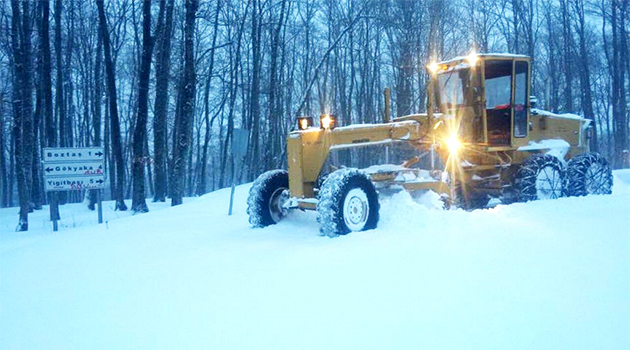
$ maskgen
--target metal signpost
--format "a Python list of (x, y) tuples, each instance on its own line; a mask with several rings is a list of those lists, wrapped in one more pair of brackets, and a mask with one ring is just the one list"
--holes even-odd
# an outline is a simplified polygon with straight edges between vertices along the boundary
[[(44, 188), (46, 192), (81, 190), (96, 190), (98, 209), (98, 222), (102, 224), (102, 208), (100, 194), (100, 189), (104, 188), (105, 181), (104, 168), (104, 151), (103, 147), (87, 147), (83, 148), (44, 148), (43, 155)], [(50, 208), (54, 231), (58, 230), (57, 220), (58, 206), (57, 201), (53, 199)]]
[(233, 201), (234, 194), (235, 190), (236, 174), (240, 164), (247, 151), (248, 145), (249, 130), (244, 129), (234, 129), (232, 136), (232, 154), (233, 158), (232, 181), (231, 192), (228, 215), (232, 215)]

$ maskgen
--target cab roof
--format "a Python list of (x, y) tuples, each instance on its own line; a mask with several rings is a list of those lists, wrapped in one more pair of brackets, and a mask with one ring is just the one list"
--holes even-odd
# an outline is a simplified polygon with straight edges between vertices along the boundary
[[(478, 53), (476, 56), (483, 60), (494, 59), (515, 59), (526, 60), (530, 61), (532, 57), (525, 55), (505, 53)], [(459, 63), (466, 60), (467, 56), (459, 56), (452, 59), (445, 61), (438, 62), (438, 65), (451, 65)]]

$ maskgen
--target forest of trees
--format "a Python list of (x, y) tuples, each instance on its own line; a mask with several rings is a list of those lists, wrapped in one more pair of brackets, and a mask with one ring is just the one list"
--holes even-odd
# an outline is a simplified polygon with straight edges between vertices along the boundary
[[(249, 182), (265, 170), (286, 167), (285, 136), (294, 127), (296, 116), (335, 112), (341, 124), (381, 122), (384, 108), (383, 90), (391, 88), (393, 114), (401, 115), (425, 111), (426, 64), (433, 59), (447, 59), (471, 52), (506, 52), (530, 55), (533, 59), (533, 91), (542, 107), (555, 112), (573, 112), (595, 121), (592, 149), (605, 155), (616, 168), (630, 167), (630, 0), (219, 0), (205, 1), (187, 0), (29, 1), (3, 0), (0, 4), (0, 206), (20, 206), (19, 230), (28, 229), (28, 213), (55, 199), (62, 203), (84, 201), (93, 209), (95, 194), (76, 192), (48, 198), (43, 191), (41, 155), (42, 147), (104, 146), (106, 151), (107, 199), (114, 199), (118, 210), (127, 210), (126, 200), (134, 212), (147, 212), (145, 199), (180, 204), (183, 197), (203, 194), (229, 185), (234, 170), (238, 182)], [(249, 129), (249, 145), (244, 166), (233, 169), (230, 143), (234, 128)]]

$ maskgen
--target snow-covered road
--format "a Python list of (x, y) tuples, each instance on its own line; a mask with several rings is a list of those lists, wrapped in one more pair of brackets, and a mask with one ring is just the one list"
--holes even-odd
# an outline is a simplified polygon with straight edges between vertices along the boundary
[[(16, 208), (0, 210), (0, 349), (596, 349), (630, 349), (630, 170), (616, 171), (613, 195), (522, 203), (471, 212), (432, 209), (430, 197), (419, 203), (403, 192), (382, 200), (381, 219), (378, 229), (331, 239), (319, 236), (315, 212), (295, 212), (278, 225), (260, 229), (250, 229), (245, 211), (248, 185), (238, 187), (234, 217), (226, 216), (229, 189), (214, 192), (174, 208), (152, 208), (151, 213), (109, 220), (108, 225), (90, 225), (84, 220), (77, 220), (82, 226), (51, 233), (43, 223), (39, 231), (25, 234), (12, 233), (6, 220), (15, 220)], [(89, 215), (77, 208), (77, 218)]]

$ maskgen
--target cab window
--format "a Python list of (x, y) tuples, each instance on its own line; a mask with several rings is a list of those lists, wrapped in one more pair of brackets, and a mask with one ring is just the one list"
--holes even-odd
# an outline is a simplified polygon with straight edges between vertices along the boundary
[(528, 63), (524, 61), (517, 61), (515, 64), (515, 73), (514, 118), (514, 137), (525, 137), (527, 134), (528, 123), (527, 116), (527, 108), (528, 94), (527, 90), (528, 72)]
[(512, 71), (513, 65), (513, 61), (509, 60), (500, 60), (494, 61), (490, 60), (485, 62), (485, 106), (487, 118), (488, 136), (488, 143), (495, 145), (506, 145), (510, 143), (511, 119)]

